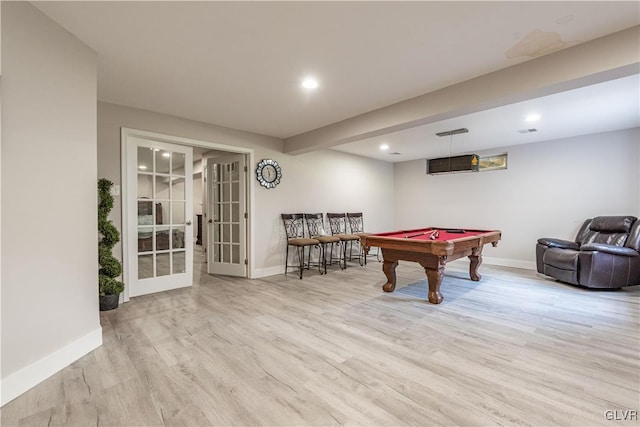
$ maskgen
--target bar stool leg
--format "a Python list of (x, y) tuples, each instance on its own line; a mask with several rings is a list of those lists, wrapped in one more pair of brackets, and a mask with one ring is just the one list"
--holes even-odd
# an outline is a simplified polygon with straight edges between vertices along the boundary
[(302, 279), (303, 270), (304, 266), (304, 246), (299, 246), (298, 249), (299, 272), (299, 278)]
[(289, 245), (287, 244), (286, 250), (285, 267), (285, 275), (287, 274), (288, 266), (288, 261)]
[[(319, 245), (320, 253), (318, 260), (318, 266), (320, 274), (326, 274), (326, 264), (325, 260), (326, 242), (325, 244), (321, 244)], [(324, 268), (324, 273), (323, 271)]]

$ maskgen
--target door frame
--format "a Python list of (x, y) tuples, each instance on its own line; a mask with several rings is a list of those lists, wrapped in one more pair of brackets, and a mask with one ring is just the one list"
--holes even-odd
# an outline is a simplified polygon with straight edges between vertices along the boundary
[[(130, 139), (135, 137), (154, 140), (167, 143), (207, 148), (213, 150), (225, 151), (230, 153), (243, 154), (247, 157), (247, 178), (251, 175), (249, 169), (254, 163), (254, 149), (183, 137), (129, 128), (121, 127), (121, 192), (120, 196), (122, 225), (121, 235), (125, 236), (130, 226), (137, 226), (137, 224), (128, 224), (128, 217), (127, 213), (129, 208), (127, 198), (128, 179), (125, 166), (127, 162), (127, 149)], [(248, 265), (247, 274), (249, 279), (255, 277), (255, 255), (252, 243), (254, 232), (254, 180), (247, 179), (246, 187), (246, 208), (248, 213), (247, 224), (246, 242)], [(125, 238), (121, 241), (122, 249), (122, 260), (123, 268), (122, 277), (127, 278), (130, 271), (129, 258), (129, 251), (136, 249), (129, 247)], [(123, 293), (123, 302), (129, 301), (129, 289), (125, 284), (125, 289)]]

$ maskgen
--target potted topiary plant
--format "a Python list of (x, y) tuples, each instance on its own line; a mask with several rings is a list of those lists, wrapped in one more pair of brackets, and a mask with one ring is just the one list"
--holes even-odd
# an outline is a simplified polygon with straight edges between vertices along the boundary
[(108, 218), (109, 213), (113, 207), (113, 198), (110, 191), (113, 184), (110, 180), (102, 178), (98, 182), (98, 229), (101, 236), (98, 245), (99, 277), (99, 290), (100, 310), (104, 311), (118, 308), (119, 296), (124, 290), (124, 283), (116, 279), (120, 275), (122, 271), (121, 263), (113, 256), (112, 251), (114, 245), (120, 240), (120, 233)]

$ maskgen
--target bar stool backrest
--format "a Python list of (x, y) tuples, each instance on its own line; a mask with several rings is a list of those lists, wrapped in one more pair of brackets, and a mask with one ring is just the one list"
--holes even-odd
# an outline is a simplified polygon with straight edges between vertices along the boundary
[(304, 214), (304, 217), (307, 228), (308, 234), (310, 237), (321, 236), (325, 236), (326, 234), (324, 226), (324, 221), (322, 213), (316, 213), (312, 214)]
[(339, 234), (346, 234), (346, 217), (345, 213), (327, 213), (327, 216), (329, 223), (332, 235)]
[(281, 214), (286, 234), (288, 239), (304, 238), (304, 229), (303, 214), (297, 213), (295, 214)]
[(364, 233), (363, 214), (360, 212), (356, 213), (347, 213), (346, 215), (348, 219), (349, 224), (351, 233)]

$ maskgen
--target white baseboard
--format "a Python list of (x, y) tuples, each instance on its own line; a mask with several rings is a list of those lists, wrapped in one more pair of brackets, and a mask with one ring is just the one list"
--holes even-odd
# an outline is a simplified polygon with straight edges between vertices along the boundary
[(102, 345), (102, 330), (99, 326), (97, 329), (66, 346), (39, 360), (7, 376), (0, 381), (0, 407), (4, 405), (64, 368), (88, 353)]
[[(536, 263), (531, 261), (517, 260), (510, 259), (489, 257), (483, 256), (483, 264), (490, 265), (525, 269), (532, 270), (536, 270)], [(254, 269), (251, 278), (254, 279), (276, 275), (284, 273), (284, 266), (275, 266), (264, 268)], [(465, 257), (461, 262), (469, 262)]]
[(530, 270), (536, 270), (536, 263), (531, 261), (518, 260), (499, 258), (487, 257), (483, 256), (483, 264), (499, 266), (527, 269)]
[(254, 279), (276, 275), (284, 273), (284, 265), (277, 266), (273, 266), (271, 267), (254, 269), (250, 278)]

